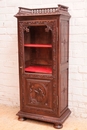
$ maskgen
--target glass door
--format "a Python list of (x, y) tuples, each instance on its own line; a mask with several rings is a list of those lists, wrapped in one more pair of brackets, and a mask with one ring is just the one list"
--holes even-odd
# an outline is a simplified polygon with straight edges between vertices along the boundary
[(48, 29), (47, 26), (43, 25), (39, 26), (30, 26), (25, 29), (24, 34), (24, 51), (25, 67), (25, 72), (28, 73), (46, 73), (51, 74), (52, 72), (52, 34), (51, 30)]

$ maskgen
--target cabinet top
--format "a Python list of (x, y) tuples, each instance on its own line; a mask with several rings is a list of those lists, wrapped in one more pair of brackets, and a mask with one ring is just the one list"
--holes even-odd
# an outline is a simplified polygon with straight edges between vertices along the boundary
[(59, 3), (58, 7), (48, 8), (40, 8), (32, 9), (21, 7), (19, 7), (19, 12), (14, 16), (16, 17), (29, 16), (38, 16), (51, 15), (62, 15), (60, 14), (65, 15), (66, 15), (70, 17), (70, 14), (68, 12), (68, 7), (63, 5), (60, 5)]

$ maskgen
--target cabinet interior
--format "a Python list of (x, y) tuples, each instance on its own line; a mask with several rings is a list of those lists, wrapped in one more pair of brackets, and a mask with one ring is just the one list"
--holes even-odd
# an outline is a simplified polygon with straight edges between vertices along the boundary
[(31, 72), (34, 73), (32, 72), (45, 73), (52, 73), (52, 31), (47, 28), (48, 27), (44, 25), (42, 26), (29, 26), (25, 29), (24, 34), (24, 52), (25, 66), (24, 64), (25, 68), (26, 73), (27, 72)]

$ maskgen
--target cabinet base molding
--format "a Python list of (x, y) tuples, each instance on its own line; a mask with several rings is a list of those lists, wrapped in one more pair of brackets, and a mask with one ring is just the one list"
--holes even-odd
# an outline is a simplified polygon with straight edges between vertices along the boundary
[(54, 128), (59, 129), (60, 129), (64, 126), (62, 125), (65, 120), (67, 119), (71, 112), (70, 109), (67, 109), (65, 113), (64, 111), (64, 115), (63, 113), (60, 117), (52, 117), (46, 116), (42, 115), (44, 116), (41, 115), (33, 114), (20, 111), (17, 113), (17, 115), (18, 117), (19, 115), (18, 120), (23, 121), (29, 118), (30, 119), (38, 120), (46, 122), (53, 123), (54, 124)]

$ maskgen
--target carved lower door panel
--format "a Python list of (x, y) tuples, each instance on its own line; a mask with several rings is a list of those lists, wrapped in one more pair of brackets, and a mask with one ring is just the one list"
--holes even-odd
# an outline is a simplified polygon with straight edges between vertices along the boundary
[(29, 79), (25, 79), (25, 87), (26, 85), (24, 92), (25, 90), (24, 95), (24, 106), (23, 111), (34, 114), (36, 114), (52, 116), (56, 117), (57, 115), (57, 105), (54, 105), (53, 102), (54, 100), (55, 102), (56, 94), (54, 99), (53, 100), (54, 95), (53, 97), (52, 82), (51, 80), (45, 80)]

